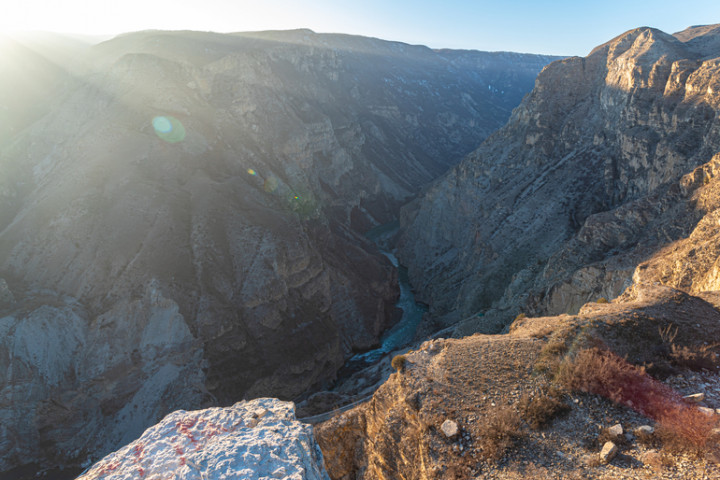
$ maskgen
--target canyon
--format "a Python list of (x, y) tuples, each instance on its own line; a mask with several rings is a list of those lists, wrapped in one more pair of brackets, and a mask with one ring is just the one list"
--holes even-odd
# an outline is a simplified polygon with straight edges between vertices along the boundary
[[(608, 478), (639, 474), (665, 479), (720, 476), (720, 360), (716, 341), (720, 336), (720, 189), (720, 26), (708, 24), (671, 35), (650, 27), (631, 29), (581, 57), (555, 59), (517, 54), (447, 51), (345, 35), (319, 35), (307, 30), (221, 35), (192, 32), (141, 32), (118, 37), (88, 50), (94, 68), (77, 67), (57, 104), (4, 146), (0, 161), (10, 174), (0, 180), (4, 208), (0, 232), (0, 357), (3, 389), (0, 398), (0, 470), (23, 464), (87, 466), (116, 448), (82, 475), (88, 479), (172, 474), (184, 479), (226, 473), (216, 460), (223, 459), (241, 479), (243, 464), (274, 477), (339, 479)], [(338, 385), (337, 371), (354, 354), (377, 348), (381, 336), (396, 319), (397, 275), (389, 249), (405, 267), (417, 300), (427, 305), (413, 346)], [(296, 422), (291, 404), (272, 399), (238, 400), (266, 396), (303, 400), (315, 430)], [(364, 234), (384, 224), (383, 250)], [(190, 445), (209, 445), (206, 453), (184, 457)], [(600, 455), (611, 437), (618, 458)], [(157, 455), (142, 454), (150, 443)]]
[[(438, 50), (369, 38), (297, 30), (232, 34), (149, 31), (125, 34), (94, 46), (56, 40), (28, 45), (5, 42), (3, 48), (18, 54), (3, 56), (3, 113), (14, 121), (0, 135), (0, 332), (0, 471), (80, 466), (130, 442), (170, 412), (231, 404), (245, 398), (272, 396), (287, 399), (328, 384), (351, 354), (378, 346), (379, 336), (399, 317), (394, 305), (399, 294), (394, 266), (363, 234), (372, 227), (397, 220), (399, 208), (501, 126), (532, 85), (536, 75), (553, 57), (508, 53)], [(31, 53), (32, 62), (13, 61)]]
[[(718, 350), (718, 256), (719, 66), (720, 25), (693, 27), (673, 35), (645, 27), (629, 31), (596, 48), (586, 58), (568, 58), (549, 65), (539, 75), (534, 90), (513, 113), (510, 122), (402, 210), (398, 257), (407, 265), (419, 298), (431, 305), (426, 321), (444, 337), (424, 342), (405, 354), (397, 369), (368, 401), (315, 427), (331, 479), (440, 478), (624, 478), (627, 474), (663, 478), (688, 478), (719, 475), (717, 449), (720, 397)], [(622, 453), (616, 461), (600, 453), (608, 438), (614, 438)], [(671, 444), (673, 435), (687, 438), (691, 430), (696, 437), (690, 452)], [(665, 437), (644, 441), (638, 430), (664, 429)], [(532, 426), (538, 415), (547, 413), (551, 425)], [(594, 355), (604, 360), (583, 365), (579, 359)], [(542, 412), (528, 413), (535, 400), (543, 402)], [(608, 431), (629, 429), (619, 440)], [(688, 429), (681, 434), (672, 423)]]

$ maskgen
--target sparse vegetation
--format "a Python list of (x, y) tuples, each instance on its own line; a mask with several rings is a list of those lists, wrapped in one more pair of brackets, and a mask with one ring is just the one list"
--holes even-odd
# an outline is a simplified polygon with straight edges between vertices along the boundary
[(672, 345), (670, 355), (673, 361), (677, 366), (687, 368), (693, 370), (702, 370), (700, 369), (715, 370), (720, 366), (718, 355), (715, 351), (720, 345), (720, 344), (714, 343), (715, 344), (701, 345), (694, 347)]
[(678, 334), (678, 327), (669, 324), (664, 327), (658, 327), (659, 334), (672, 364), (678, 367), (694, 370), (714, 370), (720, 367), (720, 359), (715, 351), (720, 347), (720, 343), (705, 344), (693, 346), (679, 345), (675, 342)]
[(521, 418), (533, 429), (541, 429), (558, 416), (570, 410), (570, 408), (566, 403), (562, 401), (562, 393), (556, 388), (552, 387), (540, 389), (535, 395), (525, 394), (520, 398), (519, 407)]
[(522, 436), (521, 423), (521, 418), (518, 412), (513, 408), (509, 406), (504, 406), (498, 408), (493, 414), (485, 418), (485, 422), (480, 429), (484, 434), (479, 438), (477, 444), (484, 457), (489, 460), (499, 460), (518, 438)]
[(405, 368), (407, 360), (405, 356), (406, 355), (398, 355), (392, 358), (391, 365), (392, 367), (399, 372), (403, 372)]
[(600, 395), (616, 403), (624, 405), (658, 422), (664, 438), (663, 443), (672, 443), (678, 448), (686, 450), (702, 450), (708, 446), (712, 429), (717, 426), (717, 419), (707, 416), (694, 406), (687, 404), (680, 395), (669, 387), (647, 375), (644, 369), (630, 364), (610, 351), (597, 347), (592, 347), (580, 351), (571, 358), (563, 362), (558, 373), (558, 381), (568, 389)]
[(560, 337), (551, 337), (541, 350), (538, 359), (535, 364), (534, 368), (535, 372), (548, 374), (558, 371), (562, 357), (568, 350), (565, 339)]

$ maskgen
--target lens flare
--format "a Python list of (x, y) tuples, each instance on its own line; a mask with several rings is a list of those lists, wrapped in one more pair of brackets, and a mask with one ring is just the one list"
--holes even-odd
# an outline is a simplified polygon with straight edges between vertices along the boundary
[(179, 120), (171, 116), (158, 116), (152, 119), (152, 124), (155, 132), (159, 138), (169, 143), (176, 143), (184, 140), (186, 133), (185, 128)]
[(248, 174), (252, 176), (256, 176), (257, 175), (256, 171), (251, 168), (250, 167), (247, 171)]

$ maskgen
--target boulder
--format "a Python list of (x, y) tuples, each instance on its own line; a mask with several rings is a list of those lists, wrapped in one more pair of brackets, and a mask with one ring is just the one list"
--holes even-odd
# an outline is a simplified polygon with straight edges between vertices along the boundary
[(322, 454), (314, 439), (311, 426), (296, 421), (293, 403), (267, 398), (238, 402), (229, 408), (213, 408), (190, 412), (180, 410), (170, 414), (158, 424), (146, 430), (140, 438), (102, 459), (80, 476), (77, 480), (114, 479), (135, 480), (151, 478), (247, 480), (265, 478), (281, 479), (330, 480), (323, 466)]

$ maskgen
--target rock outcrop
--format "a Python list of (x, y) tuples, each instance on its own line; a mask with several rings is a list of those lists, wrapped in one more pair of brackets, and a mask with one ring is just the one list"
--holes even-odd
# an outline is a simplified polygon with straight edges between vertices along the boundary
[(167, 416), (158, 424), (145, 431), (141, 437), (116, 452), (105, 457), (80, 476), (78, 480), (166, 478), (218, 480), (257, 480), (269, 478), (291, 480), (330, 480), (323, 465), (322, 455), (314, 439), (311, 426), (302, 424), (295, 419), (293, 403), (264, 398), (236, 404), (227, 408), (213, 408), (194, 412), (178, 411)]
[(503, 123), (549, 57), (431, 50), (423, 47), (341, 35), (319, 35), (305, 30), (226, 35), (194, 32), (143, 32), (121, 36), (90, 49), (89, 66), (54, 94), (47, 114), (7, 141), (0, 157), (0, 275), (4, 280), (0, 316), (4, 335), (0, 348), (1, 470), (23, 463), (54, 464), (102, 455), (136, 435), (174, 408), (190, 409), (264, 395), (292, 398), (310, 387), (329, 381), (351, 352), (372, 347), (395, 318), (396, 274), (386, 258), (361, 233), (395, 217), (399, 206)]
[[(713, 202), (700, 184), (713, 176), (720, 144), (720, 95), (716, 27), (701, 27), (672, 36), (651, 28), (634, 29), (593, 50), (586, 58), (571, 58), (549, 64), (538, 77), (534, 90), (514, 112), (510, 122), (429, 189), (422, 198), (404, 208), (399, 257), (409, 268), (411, 280), (442, 326), (466, 320), (458, 332), (499, 331), (519, 312), (554, 314), (575, 313), (586, 301), (618, 296), (633, 281), (653, 281), (662, 277), (667, 284), (684, 288), (682, 265), (661, 273), (650, 258), (666, 246), (702, 230), (708, 202)], [(698, 292), (713, 287), (713, 252), (701, 263), (706, 275), (694, 276)], [(662, 251), (676, 259), (692, 250), (690, 243)], [(648, 260), (642, 270), (658, 274), (634, 273), (637, 265)], [(659, 260), (666, 266), (674, 260)]]

